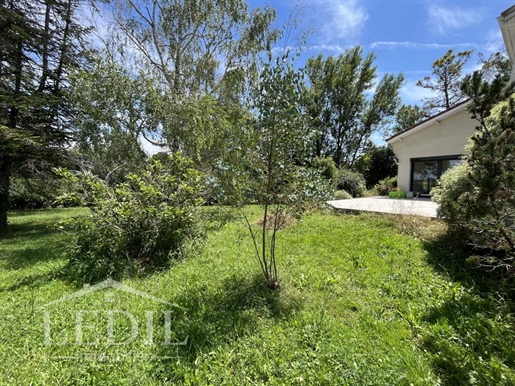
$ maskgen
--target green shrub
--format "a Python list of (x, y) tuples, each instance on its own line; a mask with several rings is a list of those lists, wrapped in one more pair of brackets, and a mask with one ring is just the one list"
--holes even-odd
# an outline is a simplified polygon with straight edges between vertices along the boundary
[(336, 181), (338, 174), (338, 169), (335, 164), (334, 160), (330, 157), (315, 157), (312, 163), (312, 167), (320, 173), (325, 178), (332, 181)]
[(364, 177), (361, 173), (342, 168), (338, 171), (337, 186), (337, 190), (344, 190), (350, 194), (354, 197), (361, 197), (366, 190), (366, 186)]
[(13, 210), (38, 209), (54, 207), (73, 207), (83, 205), (81, 199), (76, 190), (67, 180), (60, 178), (50, 171), (46, 171), (39, 174), (31, 174), (27, 176), (15, 176), (11, 178), (9, 193), (9, 208)]
[(391, 198), (399, 199), (403, 199), (407, 197), (407, 196), (406, 192), (401, 189), (397, 188), (395, 188), (395, 189), (389, 192), (388, 195)]
[(49, 194), (44, 191), (32, 189), (33, 184), (29, 185), (27, 182), (20, 178), (12, 178), (9, 193), (9, 209), (12, 210), (37, 209), (46, 208), (50, 207), (54, 199), (53, 195)]
[(382, 180), (376, 185), (375, 184), (374, 190), (381, 196), (388, 196), (390, 192), (394, 190), (397, 186), (397, 177), (389, 177), (391, 178), (386, 178)]
[(473, 103), (467, 108), (479, 123), (477, 129), (465, 151), (464, 164), (456, 167), (443, 175), (438, 186), (432, 191), (434, 200), (440, 205), (439, 213), (447, 223), (451, 235), (465, 240), (475, 255), (473, 259), (481, 265), (493, 268), (503, 267), (510, 274), (514, 273), (515, 247), (515, 171), (515, 133), (513, 129), (515, 122), (515, 99), (511, 97), (503, 102), (499, 103), (510, 91), (505, 89), (503, 83), (497, 78), (490, 84), (483, 81), (479, 73), (468, 77), (462, 88), (473, 97)]
[(446, 171), (441, 177), (437, 186), (433, 188), (431, 192), (432, 196), (432, 200), (439, 204), (438, 212), (438, 216), (449, 222), (450, 226), (459, 226), (460, 220), (464, 213), (465, 198), (467, 194), (473, 191), (473, 185), (469, 177), (470, 167), (468, 163), (463, 162)]
[(192, 168), (192, 162), (176, 154), (165, 160), (149, 160), (145, 169), (140, 175), (129, 174), (124, 182), (112, 187), (102, 180), (90, 174), (74, 174), (68, 171), (59, 171), (62, 176), (82, 186), (84, 200), (91, 209), (91, 216), (75, 219), (72, 224), (76, 231), (74, 238), (67, 249), (70, 268), (76, 277), (86, 281), (97, 280), (110, 276), (121, 276), (126, 273), (139, 271), (148, 267), (164, 267), (173, 259), (180, 257), (188, 246), (200, 239), (203, 233), (200, 225), (198, 209), (203, 202), (199, 197), (203, 179), (200, 173)]
[(371, 189), (381, 181), (397, 174), (398, 168), (398, 161), (396, 156), (391, 146), (392, 145), (378, 146), (373, 145), (365, 152), (361, 155), (354, 165), (354, 169), (359, 172), (362, 173), (366, 181), (367, 189)]
[(9, 193), (9, 206), (10, 210), (38, 209), (51, 207), (56, 197), (59, 193), (60, 185), (58, 180), (53, 176), (46, 173), (40, 175), (42, 176), (15, 176), (11, 178)]
[(344, 190), (337, 190), (334, 194), (334, 199), (336, 200), (340, 200), (351, 199), (354, 197)]

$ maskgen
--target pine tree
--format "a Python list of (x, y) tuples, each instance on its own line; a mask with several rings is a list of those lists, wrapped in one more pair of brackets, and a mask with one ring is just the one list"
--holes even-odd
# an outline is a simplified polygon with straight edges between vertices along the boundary
[(454, 50), (450, 49), (445, 55), (434, 62), (432, 66), (432, 77), (428, 76), (417, 82), (417, 86), (428, 89), (436, 93), (434, 97), (425, 99), (424, 108), (425, 116), (430, 116), (443, 110), (453, 106), (467, 98), (461, 89), (462, 72), (463, 68), (472, 55), (472, 51), (464, 51), (454, 54)]
[(9, 203), (9, 182), (12, 174), (28, 165), (44, 168), (55, 164), (62, 158), (63, 150), (68, 138), (67, 128), (68, 111), (63, 93), (67, 85), (66, 81), (69, 68), (80, 65), (83, 55), (78, 41), (87, 32), (74, 19), (74, 13), (79, 5), (79, 0), (0, 0), (0, 23), (3, 29), (0, 42), (0, 228), (7, 227), (7, 211)]

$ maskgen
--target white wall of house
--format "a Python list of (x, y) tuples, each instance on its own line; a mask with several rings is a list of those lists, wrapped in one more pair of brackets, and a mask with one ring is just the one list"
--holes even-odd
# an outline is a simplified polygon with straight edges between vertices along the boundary
[(411, 167), (411, 159), (425, 157), (446, 156), (459, 154), (463, 154), (465, 144), (470, 136), (474, 133), (476, 125), (476, 121), (472, 119), (467, 110), (463, 107), (452, 115), (428, 121), (423, 127), (418, 130), (413, 129), (407, 132), (404, 137), (401, 135), (388, 141), (392, 145), (393, 149), (399, 160), (398, 175), (398, 186), (405, 191), (410, 191)]
[[(411, 177), (411, 160), (415, 158), (452, 156), (462, 154), (469, 137), (474, 133), (477, 122), (471, 118), (466, 109), (467, 102), (463, 102), (388, 139), (387, 142), (392, 145), (394, 151), (399, 160), (398, 171), (398, 186), (406, 191), (410, 191)], [(511, 81), (515, 81), (515, 5), (506, 10), (498, 17), (498, 21), (509, 58), (512, 64)]]

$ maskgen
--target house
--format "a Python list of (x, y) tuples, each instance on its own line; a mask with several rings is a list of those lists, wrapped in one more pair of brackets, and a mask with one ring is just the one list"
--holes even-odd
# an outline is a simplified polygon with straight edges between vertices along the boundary
[(475, 124), (467, 110), (468, 101), (464, 101), (409, 128), (391, 137), (386, 140), (392, 147), (398, 159), (398, 186), (407, 192), (416, 192), (420, 194), (430, 194), (431, 189), (435, 186), (437, 181), (445, 171), (459, 162), (464, 150), (465, 145), (468, 139), (475, 131)]
[[(429, 195), (436, 182), (444, 172), (459, 162), (468, 138), (474, 133), (477, 122), (471, 118), (467, 111), (468, 101), (464, 101), (425, 120), (385, 140), (392, 146), (398, 160), (398, 186), (407, 192), (414, 192), (424, 195)], [(515, 6), (512, 6), (501, 14), (498, 19), (504, 41), (511, 63), (515, 63)], [(512, 69), (511, 80), (515, 80), (515, 65)]]

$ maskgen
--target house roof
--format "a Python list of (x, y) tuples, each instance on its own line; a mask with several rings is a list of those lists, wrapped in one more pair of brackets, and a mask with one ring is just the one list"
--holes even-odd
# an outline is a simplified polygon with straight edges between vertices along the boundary
[(385, 140), (387, 142), (391, 144), (408, 136), (426, 128), (430, 126), (435, 123), (439, 125), (439, 120), (447, 118), (465, 109), (470, 100), (470, 98), (457, 104), (450, 108), (432, 116), (390, 137)]

